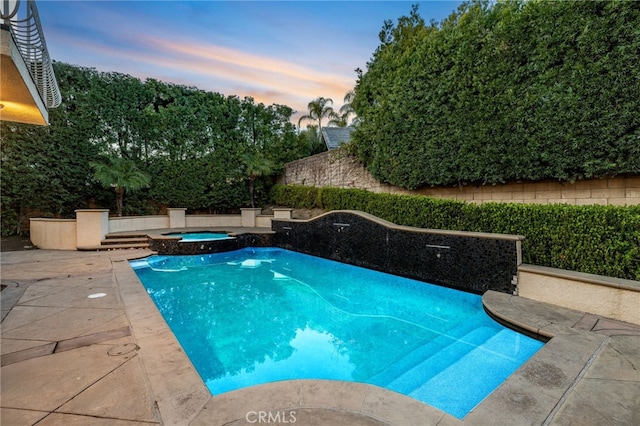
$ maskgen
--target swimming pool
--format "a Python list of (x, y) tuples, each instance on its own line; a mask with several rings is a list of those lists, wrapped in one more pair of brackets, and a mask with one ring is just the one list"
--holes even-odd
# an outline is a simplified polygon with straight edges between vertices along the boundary
[(178, 236), (183, 238), (179, 242), (193, 242), (212, 241), (219, 240), (234, 239), (225, 233), (203, 232), (198, 233), (194, 232), (192, 233), (174, 233), (162, 234), (168, 236)]
[(130, 263), (211, 392), (217, 394), (253, 385), (287, 379), (332, 379), (369, 383), (402, 393), (462, 418), (544, 344), (502, 326), (485, 315), (479, 296), (285, 250), (272, 248), (250, 248), (231, 252), (193, 256), (155, 256)]

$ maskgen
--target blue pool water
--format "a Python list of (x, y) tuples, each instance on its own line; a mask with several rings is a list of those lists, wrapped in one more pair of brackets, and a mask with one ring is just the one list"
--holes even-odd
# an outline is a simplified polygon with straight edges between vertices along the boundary
[(225, 233), (203, 232), (199, 233), (169, 233), (163, 235), (170, 236), (178, 236), (182, 237), (181, 242), (190, 242), (207, 241), (228, 239), (232, 239), (234, 237), (230, 237)]
[(249, 386), (286, 379), (331, 379), (370, 383), (405, 394), (461, 418), (480, 402), (541, 347), (542, 343), (504, 327), (489, 318), (483, 310), (480, 296), (276, 248), (251, 248), (231, 252), (192, 256), (155, 256), (130, 263), (211, 392), (217, 394)]

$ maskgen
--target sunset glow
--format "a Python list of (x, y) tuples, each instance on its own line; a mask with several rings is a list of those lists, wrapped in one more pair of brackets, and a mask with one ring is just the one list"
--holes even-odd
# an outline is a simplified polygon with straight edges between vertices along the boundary
[[(366, 69), (366, 64), (379, 44), (378, 34), (386, 18), (394, 21), (410, 12), (412, 3), (401, 1), (292, 2), (208, 1), (52, 1), (40, 0), (38, 4), (50, 53), (54, 60), (92, 68), (129, 74), (141, 79), (151, 78), (239, 97), (251, 96), (258, 102), (288, 105), (298, 112), (294, 118), (305, 113), (308, 102), (320, 96), (332, 98), (336, 109), (342, 105), (343, 96), (356, 85), (356, 68)], [(420, 7), (420, 13), (426, 21), (443, 19), (456, 9), (460, 1), (426, 1)]]

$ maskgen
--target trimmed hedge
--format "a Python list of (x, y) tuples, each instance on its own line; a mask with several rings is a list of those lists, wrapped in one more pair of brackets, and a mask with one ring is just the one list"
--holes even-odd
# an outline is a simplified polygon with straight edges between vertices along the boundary
[(380, 44), (364, 71), (359, 70), (352, 106), (359, 123), (351, 138), (351, 148), (378, 181), (414, 189), (427, 185), (484, 184), (518, 180), (535, 181), (547, 179), (566, 181), (640, 172), (640, 27), (640, 2), (627, 0), (609, 1), (583, 1), (473, 0), (464, 3), (441, 24), (424, 22), (415, 6), (409, 15), (399, 18), (396, 25), (387, 20), (380, 34)]
[(274, 203), (295, 208), (319, 208), (327, 210), (360, 210), (397, 224), (416, 227), (523, 235), (527, 238), (523, 243), (523, 259), (525, 263), (635, 280), (640, 280), (640, 206), (619, 207), (594, 205), (578, 206), (559, 204), (542, 205), (506, 203), (487, 203), (479, 205), (427, 197), (374, 193), (358, 189), (323, 188), (277, 185), (272, 188), (271, 196)]

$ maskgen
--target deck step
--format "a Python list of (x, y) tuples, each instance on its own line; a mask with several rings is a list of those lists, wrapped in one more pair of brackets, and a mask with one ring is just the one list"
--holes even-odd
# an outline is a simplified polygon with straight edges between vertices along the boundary
[(133, 232), (130, 233), (106, 234), (100, 245), (78, 247), (77, 249), (81, 251), (103, 251), (121, 249), (146, 249), (151, 247), (148, 241), (148, 237), (147, 233)]
[(148, 235), (144, 233), (125, 233), (123, 234), (106, 234), (104, 238), (108, 240), (111, 239), (132, 238), (136, 238), (147, 239)]
[(150, 247), (149, 243), (145, 242), (143, 243), (130, 243), (110, 244), (91, 246), (78, 247), (77, 249), (80, 251), (103, 251), (121, 249), (131, 249), (148, 248)]
[(136, 243), (147, 243), (149, 239), (145, 236), (143, 237), (128, 237), (114, 238), (116, 237), (106, 238), (101, 241), (101, 245), (127, 244)]

